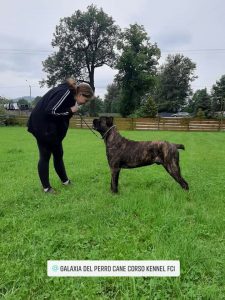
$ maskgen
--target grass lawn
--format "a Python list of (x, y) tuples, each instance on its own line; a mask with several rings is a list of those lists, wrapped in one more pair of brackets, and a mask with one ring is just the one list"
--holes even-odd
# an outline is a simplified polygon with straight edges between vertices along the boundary
[[(110, 191), (110, 174), (105, 153), (105, 145), (89, 131), (70, 129), (64, 143), (64, 159), (68, 174), (74, 183), (74, 186), (62, 187), (55, 173), (51, 162), (50, 174), (52, 185), (59, 193), (55, 195), (45, 195), (41, 190), (36, 168), (38, 156), (35, 140), (21, 127), (0, 127), (0, 228), (1, 234), (0, 251), (1, 255), (0, 272), (0, 298), (7, 299), (164, 299), (225, 299), (225, 181), (225, 133), (210, 133), (131, 131), (121, 132), (122, 135), (134, 140), (165, 140), (186, 145), (186, 150), (180, 152), (182, 174), (189, 184), (190, 192), (183, 191), (180, 187), (165, 171), (163, 167), (157, 165), (131, 170), (122, 170), (119, 183), (119, 195), (112, 195)], [(47, 260), (181, 260), (181, 276), (177, 278), (160, 278), (102, 277), (94, 278), (55, 278), (47, 276)]]

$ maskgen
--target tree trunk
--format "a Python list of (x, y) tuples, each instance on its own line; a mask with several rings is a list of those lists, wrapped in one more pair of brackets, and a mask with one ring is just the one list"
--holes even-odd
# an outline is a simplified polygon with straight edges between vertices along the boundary
[[(91, 67), (91, 71), (89, 73), (90, 85), (95, 93), (94, 78), (94, 67)], [(90, 116), (94, 117), (96, 115), (95, 110), (95, 99), (93, 99), (92, 101), (91, 99), (90, 106), (90, 112), (89, 110)]]

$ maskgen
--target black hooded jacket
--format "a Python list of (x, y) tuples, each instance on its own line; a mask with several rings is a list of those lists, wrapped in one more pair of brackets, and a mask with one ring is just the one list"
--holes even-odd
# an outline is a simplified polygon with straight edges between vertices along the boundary
[(62, 141), (66, 134), (69, 126), (69, 120), (73, 114), (70, 108), (75, 105), (75, 101), (73, 93), (69, 89), (67, 83), (65, 83), (53, 88), (46, 93), (39, 101), (31, 113), (27, 126), (28, 126), (28, 131), (32, 133), (37, 139), (44, 142), (53, 143), (57, 143)]

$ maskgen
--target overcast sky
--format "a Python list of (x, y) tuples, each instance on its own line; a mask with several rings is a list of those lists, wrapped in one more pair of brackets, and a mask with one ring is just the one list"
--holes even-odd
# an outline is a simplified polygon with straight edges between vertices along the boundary
[[(46, 76), (42, 71), (42, 63), (52, 51), (51, 43), (56, 26), (61, 18), (70, 16), (78, 9), (85, 11), (88, 5), (95, 4), (98, 8), (102, 7), (105, 13), (113, 17), (115, 23), (123, 29), (136, 22), (144, 26), (150, 37), (152, 44), (156, 42), (162, 53), (161, 63), (168, 54), (182, 53), (192, 59), (197, 65), (196, 74), (199, 78), (194, 81), (192, 86), (194, 90), (207, 87), (209, 92), (211, 87), (225, 72), (225, 36), (224, 32), (225, 24), (225, 1), (221, 0), (148, 0), (100, 0), (92, 1), (84, 0), (80, 1), (72, 0), (14, 0), (8, 1), (0, 0), (0, 96), (11, 98), (29, 95), (29, 85), (31, 85), (32, 96), (44, 95), (48, 88), (40, 88), (38, 82)], [(96, 95), (103, 97), (107, 85), (111, 83), (116, 71), (106, 67), (96, 69), (95, 75)]]

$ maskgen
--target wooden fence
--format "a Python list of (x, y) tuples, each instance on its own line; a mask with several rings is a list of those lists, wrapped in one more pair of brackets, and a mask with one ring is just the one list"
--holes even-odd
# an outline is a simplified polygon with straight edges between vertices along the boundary
[[(118, 130), (153, 130), (186, 131), (225, 131), (225, 120), (215, 120), (184, 118), (122, 118), (114, 117), (114, 124), (117, 126)], [(70, 128), (81, 128), (86, 129), (87, 127), (85, 123), (81, 121), (81, 118), (76, 116), (76, 117), (71, 118), (70, 123)], [(17, 122), (16, 123), (22, 126), (26, 125), (28, 117), (26, 116), (17, 116), (13, 119)], [(90, 117), (85, 117), (84, 119), (87, 124), (91, 127), (92, 126), (92, 122), (94, 118)]]
[[(202, 119), (180, 118), (122, 118), (114, 117), (114, 123), (119, 130), (159, 130), (182, 131), (225, 131), (225, 120), (210, 120)], [(78, 117), (73, 117), (70, 122), (70, 128), (87, 128), (86, 124)], [(83, 120), (91, 127), (92, 126), (92, 122), (94, 118), (87, 117)]]

